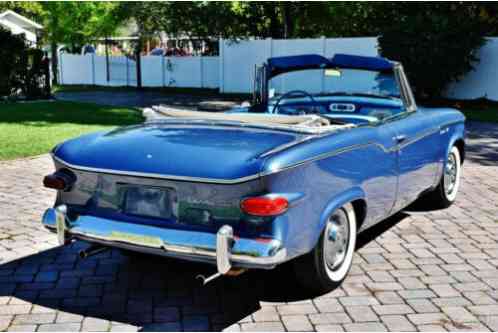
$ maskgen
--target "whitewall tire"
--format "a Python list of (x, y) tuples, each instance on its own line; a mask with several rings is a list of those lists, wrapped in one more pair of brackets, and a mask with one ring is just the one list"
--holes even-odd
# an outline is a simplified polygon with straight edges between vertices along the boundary
[(316, 246), (310, 253), (297, 259), (294, 263), (295, 272), (299, 282), (306, 288), (316, 292), (322, 293), (330, 291), (340, 285), (347, 275), (352, 265), (353, 258), (356, 245), (357, 233), (357, 225), (356, 216), (352, 204), (346, 204), (331, 214)]

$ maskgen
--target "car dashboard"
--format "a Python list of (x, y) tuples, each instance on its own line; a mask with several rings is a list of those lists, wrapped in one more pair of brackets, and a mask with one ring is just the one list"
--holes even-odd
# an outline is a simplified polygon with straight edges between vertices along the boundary
[(315, 102), (305, 98), (295, 98), (282, 101), (275, 107), (276, 101), (270, 101), (267, 112), (289, 115), (319, 114), (328, 118), (334, 122), (340, 123), (365, 124), (374, 123), (402, 112), (403, 106), (401, 100), (397, 99), (362, 97), (343, 96), (339, 97), (315, 97)]

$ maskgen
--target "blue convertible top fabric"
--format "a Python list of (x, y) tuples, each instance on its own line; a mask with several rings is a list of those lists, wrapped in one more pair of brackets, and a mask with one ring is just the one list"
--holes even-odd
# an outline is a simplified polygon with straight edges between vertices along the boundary
[(393, 63), (386, 58), (378, 57), (360, 56), (344, 54), (336, 54), (333, 58), (329, 59), (317, 54), (305, 54), (307, 55), (288, 56), (269, 58), (268, 63), (269, 76), (270, 78), (283, 73), (288, 72), (307, 69), (332, 68), (341, 68), (358, 69), (387, 72), (393, 70)]

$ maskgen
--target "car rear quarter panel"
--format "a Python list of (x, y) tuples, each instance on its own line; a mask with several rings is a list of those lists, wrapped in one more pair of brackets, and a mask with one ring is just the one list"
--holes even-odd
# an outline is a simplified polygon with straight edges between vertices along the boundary
[(309, 252), (315, 245), (331, 213), (346, 203), (356, 200), (364, 200), (368, 207), (365, 219), (359, 227), (363, 229), (390, 213), (395, 198), (396, 182), (396, 165), (395, 152), (389, 151), (389, 147), (377, 135), (377, 128), (369, 127), (353, 129), (345, 132), (316, 139), (284, 151), (269, 158), (265, 165), (265, 173), (271, 173), (263, 178), (263, 185), (269, 193), (291, 192), (303, 194), (303, 200), (291, 207), (287, 213), (274, 221), (276, 228), (285, 231), (282, 235), (290, 258)]

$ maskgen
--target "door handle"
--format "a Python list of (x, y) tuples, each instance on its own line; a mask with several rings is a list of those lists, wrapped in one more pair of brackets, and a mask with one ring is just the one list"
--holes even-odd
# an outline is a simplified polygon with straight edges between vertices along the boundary
[(394, 141), (399, 144), (400, 143), (401, 143), (406, 140), (407, 136), (402, 134), (403, 135), (397, 135), (393, 137), (393, 141)]

